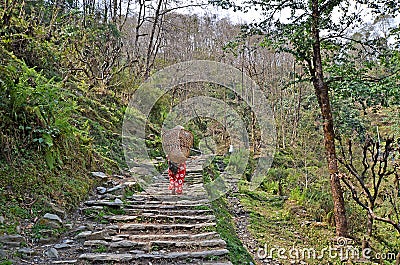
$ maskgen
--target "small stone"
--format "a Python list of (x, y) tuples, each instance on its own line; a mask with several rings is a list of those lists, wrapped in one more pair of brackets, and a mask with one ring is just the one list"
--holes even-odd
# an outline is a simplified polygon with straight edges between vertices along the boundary
[(5, 220), (6, 219), (2, 216), (0, 216), (0, 224), (4, 224)]
[(107, 179), (108, 177), (105, 173), (101, 172), (91, 172), (93, 177), (97, 177), (103, 179)]
[(99, 194), (105, 194), (107, 192), (107, 188), (103, 187), (97, 187), (96, 189)]
[(67, 224), (64, 226), (68, 229), (72, 229), (73, 228), (73, 224)]
[(70, 244), (74, 243), (74, 240), (69, 239), (65, 239), (61, 242), (65, 244)]
[(39, 240), (38, 238), (38, 243), (43, 245), (44, 244), (50, 244), (52, 240), (52, 238), (40, 238)]
[(33, 249), (24, 247), (25, 248), (21, 248), (17, 251), (20, 253), (30, 255), (34, 254), (35, 252)]
[(85, 238), (93, 233), (91, 232), (93, 231), (85, 231), (81, 232), (77, 235), (74, 237), (77, 239), (81, 238)]
[(61, 219), (58, 215), (54, 214), (47, 213), (42, 217), (49, 220), (57, 221), (62, 224), (62, 220)]
[(0, 243), (4, 245), (14, 246), (18, 246), (23, 242), (25, 242), (25, 238), (20, 235), (3, 235), (5, 236), (0, 236)]
[(85, 239), (90, 240), (101, 240), (105, 238), (109, 237), (109, 236), (108, 232), (103, 230), (104, 231), (93, 232), (85, 237), (87, 238)]
[(84, 242), (84, 246), (107, 246), (108, 244), (108, 242), (104, 240), (88, 240)]
[(53, 203), (49, 203), (49, 205), (51, 208), (53, 213), (57, 214), (57, 215), (65, 217), (66, 213), (65, 210), (62, 209), (55, 204)]
[(135, 257), (131, 254), (120, 254), (102, 253), (84, 253), (79, 256), (79, 259), (83, 259), (91, 261), (98, 261), (103, 262), (107, 261), (122, 262), (127, 262), (133, 259)]
[(88, 228), (86, 226), (82, 225), (83, 226), (79, 226), (76, 230), (80, 231), (85, 230)]
[(65, 243), (61, 243), (59, 244), (55, 244), (54, 247), (55, 249), (59, 249), (70, 248), (71, 246)]
[(135, 187), (137, 184), (137, 182), (131, 181), (126, 181), (123, 185), (126, 187)]
[(119, 205), (123, 205), (122, 199), (121, 201), (119, 198), (116, 198), (114, 201), (115, 203)]
[(118, 198), (114, 200), (116, 201), (100, 200), (94, 200), (86, 201), (85, 204), (89, 206), (123, 206), (123, 202), (119, 199)]
[(45, 251), (45, 255), (51, 259), (57, 259), (59, 258), (59, 254), (57, 250), (54, 248), (49, 248), (49, 249)]
[[(50, 229), (49, 231), (51, 232), (51, 229), (57, 229), (62, 227), (62, 224), (60, 222), (61, 218), (60, 220), (56, 220), (50, 219), (44, 217), (40, 219), (39, 218), (38, 224), (45, 226)], [(46, 213), (45, 217), (47, 215)], [(42, 228), (41, 230), (43, 230)]]
[(76, 260), (67, 260), (53, 261), (52, 264), (74, 264), (78, 262), (78, 260), (74, 259)]

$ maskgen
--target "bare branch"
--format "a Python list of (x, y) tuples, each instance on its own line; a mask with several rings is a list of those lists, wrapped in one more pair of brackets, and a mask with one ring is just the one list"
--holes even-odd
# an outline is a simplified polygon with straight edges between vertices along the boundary
[(179, 6), (174, 7), (166, 9), (159, 13), (162, 16), (173, 11), (186, 8), (195, 7), (203, 7), (209, 5), (208, 3), (201, 3), (199, 4), (190, 4)]

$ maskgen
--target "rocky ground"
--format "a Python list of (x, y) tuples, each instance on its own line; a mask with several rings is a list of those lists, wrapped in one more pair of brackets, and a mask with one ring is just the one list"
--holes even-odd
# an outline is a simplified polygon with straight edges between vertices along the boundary
[[(132, 192), (135, 182), (128, 178), (110, 181), (105, 185), (97, 188), (97, 194), (84, 203), (73, 217), (62, 220), (60, 214), (50, 213), (46, 215), (36, 223), (38, 239), (28, 239), (23, 235), (5, 235), (0, 237), (1, 248), (0, 256), (7, 257), (14, 264), (167, 264), (212, 264), (227, 265), (232, 263), (228, 260), (226, 244), (215, 230), (216, 222), (205, 191), (202, 184), (202, 159), (192, 159), (188, 163), (184, 194), (179, 196), (170, 194), (168, 188), (168, 179), (166, 175), (158, 176), (154, 183), (143, 192), (137, 193)], [(51, 236), (54, 231), (62, 231), (61, 237), (55, 238)], [(96, 177), (107, 177), (99, 172)]]
[(281, 265), (278, 261), (267, 258), (259, 257), (258, 252), (260, 245), (258, 241), (254, 238), (248, 229), (249, 223), (249, 215), (241, 204), (239, 200), (237, 194), (237, 190), (235, 190), (227, 196), (228, 201), (228, 205), (231, 213), (235, 220), (237, 234), (243, 244), (247, 250), (251, 255), (255, 261), (257, 265)]

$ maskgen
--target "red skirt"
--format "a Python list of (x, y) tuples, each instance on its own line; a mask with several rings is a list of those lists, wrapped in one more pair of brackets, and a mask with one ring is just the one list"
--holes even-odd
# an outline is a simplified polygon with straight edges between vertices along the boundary
[(186, 172), (186, 163), (183, 163), (179, 165), (178, 171), (175, 175), (170, 169), (168, 169), (168, 173), (170, 182), (169, 189), (172, 190), (174, 189), (177, 194), (181, 194), (183, 190), (183, 185)]

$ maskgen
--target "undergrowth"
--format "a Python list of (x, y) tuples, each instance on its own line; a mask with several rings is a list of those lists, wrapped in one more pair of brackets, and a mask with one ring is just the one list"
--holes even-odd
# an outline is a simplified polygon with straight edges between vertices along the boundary
[[(329, 186), (329, 179), (322, 177), (328, 174), (317, 159), (311, 157), (307, 159), (308, 164), (302, 164), (304, 160), (300, 155), (296, 154), (296, 150), (280, 150), (276, 153), (274, 162), (263, 182), (258, 189), (253, 191), (249, 189), (247, 181), (241, 180), (239, 184), (239, 198), (242, 205), (249, 214), (249, 230), (259, 243), (261, 257), (266, 258), (271, 257), (284, 264), (360, 264), (395, 264), (395, 257), (398, 251), (399, 241), (388, 225), (375, 222), (375, 232), (370, 240), (371, 244), (370, 258), (363, 260), (362, 251), (363, 240), (366, 235), (366, 215), (351, 199), (351, 194), (345, 192), (346, 208), (348, 219), (351, 239), (342, 250), (338, 249), (338, 239), (335, 234), (335, 225), (333, 215), (333, 208)], [(285, 252), (278, 255), (278, 249)], [(387, 258), (377, 258), (382, 255)]]
[(48, 206), (53, 203), (65, 210), (71, 210), (86, 197), (96, 181), (90, 176), (90, 171), (116, 172), (124, 168), (120, 131), (125, 107), (115, 95), (107, 92), (102, 94), (88, 93), (88, 87), (82, 84), (66, 83), (47, 78), (43, 73), (29, 67), (12, 53), (0, 47), (0, 186), (0, 212), (6, 221), (0, 225), (0, 233), (15, 233), (20, 220), (31, 220), (53, 209)]

